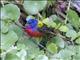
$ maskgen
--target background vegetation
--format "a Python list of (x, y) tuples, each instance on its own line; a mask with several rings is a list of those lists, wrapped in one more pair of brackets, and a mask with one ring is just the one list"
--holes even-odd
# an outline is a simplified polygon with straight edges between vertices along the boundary
[[(3, 60), (80, 60), (80, 6), (78, 7), (75, 6), (76, 3), (80, 4), (79, 0), (67, 0), (69, 1), (63, 0), (32, 0), (33, 1), (25, 0), (3, 0), (0, 2), (1, 12), (1, 21), (0, 19), (1, 25), (1, 43), (0, 41), (1, 45), (0, 51), (1, 55), (0, 59), (1, 58)], [(27, 36), (22, 28), (25, 24), (25, 18), (31, 15), (42, 21), (45, 25), (46, 24), (49, 29), (51, 28), (55, 31), (51, 32), (50, 31), (48, 32), (52, 34), (49, 34), (45, 37), (38, 38), (34, 38)], [(44, 45), (46, 41), (46, 46), (40, 44), (40, 43), (42, 40), (45, 40)], [(41, 48), (39, 46), (43, 47), (43, 49), (39, 49)], [(47, 34), (45, 33), (44, 33), (45, 35)], [(61, 1), (63, 2), (60, 2)]]

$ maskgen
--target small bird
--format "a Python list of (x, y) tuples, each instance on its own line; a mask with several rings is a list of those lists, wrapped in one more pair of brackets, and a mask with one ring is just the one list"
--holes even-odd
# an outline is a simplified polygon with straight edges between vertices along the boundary
[(42, 23), (36, 19), (34, 18), (30, 18), (28, 19), (27, 20), (27, 24), (29, 25), (25, 26), (25, 31), (29, 36), (34, 37), (40, 37), (44, 34), (38, 30), (40, 26), (41, 28), (43, 25), (43, 23)]
[(30, 18), (26, 19), (27, 23), (27, 27), (25, 24), (25, 29), (24, 29), (27, 34), (31, 37), (36, 38), (41, 38), (43, 40), (40, 41), (38, 47), (39, 45), (40, 50), (44, 49), (45, 46), (46, 48), (46, 43), (47, 43), (49, 39), (47, 38), (51, 35), (47, 32), (48, 33), (45, 32), (46, 30), (51, 31), (43, 22), (38, 20), (34, 18)]

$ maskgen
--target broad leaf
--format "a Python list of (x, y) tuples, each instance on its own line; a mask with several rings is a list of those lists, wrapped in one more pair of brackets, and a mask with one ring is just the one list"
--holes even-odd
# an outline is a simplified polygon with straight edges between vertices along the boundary
[(48, 60), (48, 57), (45, 55), (39, 55), (33, 60)]
[[(22, 49), (26, 49), (27, 50), (27, 53), (28, 55), (27, 55), (27, 59), (31, 60), (32, 59), (35, 58), (36, 56), (40, 54), (43, 54), (43, 52), (39, 50), (38, 45), (33, 42), (33, 39), (28, 39), (28, 38), (24, 37), (25, 39), (23, 39), (18, 41), (17, 47), (18, 46), (18, 49), (21, 49), (19, 45), (23, 45), (24, 44), (24, 47)], [(24, 47), (26, 47), (24, 48)], [(22, 46), (21, 47), (22, 47)]]
[(80, 36), (76, 41), (76, 43), (80, 44)]
[(57, 48), (59, 47), (55, 46), (57, 45), (53, 43), (49, 43), (47, 46), (47, 48), (50, 52), (54, 54), (55, 53), (57, 53)]
[(71, 53), (73, 52), (65, 49), (63, 50), (62, 50), (59, 52), (59, 56), (63, 59), (68, 59), (72, 56), (70, 55), (74, 55)]
[(67, 26), (63, 25), (58, 29), (63, 32), (67, 32), (69, 30)]
[(13, 25), (10, 26), (10, 29), (14, 31), (17, 35), (18, 37), (22, 37), (24, 34), (23, 33), (23, 29), (18, 26), (13, 24)]
[(20, 60), (20, 59), (17, 55), (9, 53), (8, 53), (5, 58), (5, 60)]
[(63, 39), (58, 36), (55, 37), (51, 39), (53, 40), (53, 41), (58, 47), (63, 48), (65, 47), (65, 44)]
[(77, 34), (76, 31), (72, 30), (69, 30), (66, 34), (67, 37), (71, 37), (72, 39), (72, 40), (76, 38)]
[(45, 18), (45, 20), (44, 18), (42, 22), (48, 26), (49, 27), (54, 27), (52, 28), (56, 27), (56, 23), (52, 20), (48, 19), (50, 18)]
[(27, 54), (26, 50), (22, 49), (19, 53), (18, 51), (16, 55), (22, 60), (25, 60), (27, 55)]
[(2, 49), (7, 49), (11, 47), (11, 46), (15, 44), (15, 43), (18, 39), (18, 37), (14, 31), (10, 31), (6, 34), (1, 34), (1, 45)]
[(75, 47), (74, 51), (75, 49), (75, 55), (73, 55), (73, 59), (75, 60), (79, 60), (80, 58), (80, 45), (76, 46), (73, 47)]
[(79, 29), (80, 25), (79, 17), (76, 12), (70, 9), (68, 13), (69, 21), (76, 29)]
[(27, 1), (29, 0), (25, 1), (24, 1), (23, 5), (27, 13), (32, 14), (36, 14), (40, 11), (46, 6), (47, 2), (46, 0), (38, 0), (40, 1), (35, 0), (37, 1), (33, 0), (35, 1), (31, 0)]
[(5, 22), (3, 21), (1, 21), (1, 32), (3, 33), (7, 33), (9, 29), (9, 28)]
[(20, 15), (20, 11), (18, 7), (16, 5), (12, 4), (6, 4), (5, 6), (1, 8), (1, 19), (6, 20), (8, 19), (9, 20), (17, 21), (18, 20)]

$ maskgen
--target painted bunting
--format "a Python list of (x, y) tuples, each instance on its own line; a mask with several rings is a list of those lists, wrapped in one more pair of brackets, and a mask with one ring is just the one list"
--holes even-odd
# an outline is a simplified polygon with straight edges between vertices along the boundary
[(27, 19), (27, 24), (29, 25), (25, 26), (25, 28), (26, 26), (25, 31), (29, 36), (34, 37), (40, 37), (44, 34), (38, 30), (40, 26), (41, 28), (43, 25), (43, 23), (42, 23), (36, 19), (32, 18), (28, 18), (30, 19)]

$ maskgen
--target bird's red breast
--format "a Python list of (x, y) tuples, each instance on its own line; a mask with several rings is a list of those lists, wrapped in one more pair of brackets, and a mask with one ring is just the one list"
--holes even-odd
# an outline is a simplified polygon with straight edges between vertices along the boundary
[(25, 31), (29, 36), (34, 37), (41, 37), (43, 34), (42, 33), (38, 31), (34, 31), (31, 29), (25, 29)]

